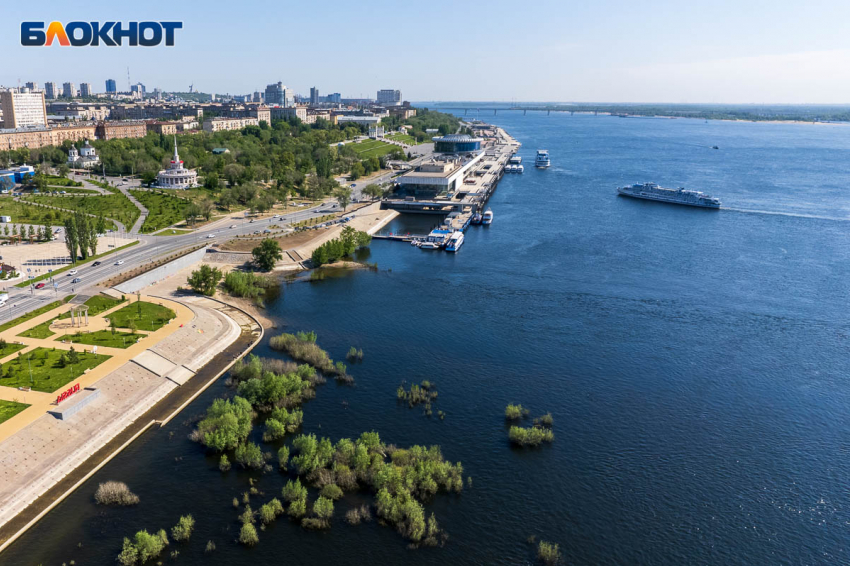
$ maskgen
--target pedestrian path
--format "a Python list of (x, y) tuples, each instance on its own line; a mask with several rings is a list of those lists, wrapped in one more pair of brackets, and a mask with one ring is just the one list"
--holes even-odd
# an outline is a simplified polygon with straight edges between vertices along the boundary
[(138, 234), (150, 211), (143, 205), (124, 187), (119, 186), (118, 188), (122, 194), (123, 194), (140, 210), (141, 214), (134, 224), (130, 231), (133, 234)]

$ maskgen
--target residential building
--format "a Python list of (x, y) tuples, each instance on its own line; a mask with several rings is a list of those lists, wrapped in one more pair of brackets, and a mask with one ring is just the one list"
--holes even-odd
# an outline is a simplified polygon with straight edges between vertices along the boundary
[(47, 99), (55, 99), (59, 97), (59, 92), (57, 83), (53, 82), (46, 82), (44, 90), (46, 100)]
[(310, 104), (315, 105), (319, 104), (319, 90), (315, 87), (311, 87), (310, 92)]
[(48, 145), (60, 145), (67, 140), (72, 142), (83, 141), (89, 139), (94, 139), (96, 136), (96, 122), (72, 122), (54, 126), (51, 131), (50, 141)]
[(197, 186), (197, 174), (196, 170), (185, 168), (182, 160), (180, 160), (177, 147), (176, 136), (174, 138), (174, 153), (171, 161), (166, 169), (159, 172), (157, 176), (157, 186), (161, 188), (182, 189), (187, 189)]
[(150, 120), (152, 121), (146, 121), (146, 127), (147, 131), (165, 135), (175, 135), (180, 129), (182, 132), (182, 123), (173, 121), (165, 122)]
[(24, 148), (32, 149), (52, 145), (52, 131), (50, 127), (45, 126), (17, 129), (0, 129), (0, 150), (10, 150)]
[(264, 94), (259, 91), (255, 91), (253, 94), (252, 101), (256, 103), (263, 103), (264, 101)]
[(109, 94), (113, 94), (117, 93), (117, 84), (115, 80), (113, 79), (108, 79), (105, 81), (105, 85), (106, 93)]
[(30, 81), (25, 83), (26, 88), (30, 89), (31, 91), (38, 90), (39, 90), (38, 85), (38, 84), (39, 83)]
[(292, 107), (273, 107), (269, 109), (272, 120), (287, 120), (293, 117), (296, 117), (305, 122), (307, 121), (307, 108), (304, 106), (294, 106)]
[(91, 84), (87, 82), (82, 82), (84, 83), (80, 83), (80, 97), (85, 98), (92, 97), (92, 89)]
[(264, 95), (265, 102), (269, 105), (274, 105), (285, 106), (285, 91), (286, 89), (282, 82), (267, 85)]
[(203, 127), (204, 131), (209, 132), (214, 132), (232, 130), (239, 130), (250, 125), (258, 126), (260, 121), (256, 118), (212, 118), (204, 122)]
[(77, 96), (77, 92), (76, 85), (72, 82), (67, 82), (63, 84), (62, 96), (66, 98), (73, 98)]
[(337, 104), (341, 103), (342, 98), (340, 93), (332, 93), (328, 95), (325, 98), (327, 103)]
[(143, 137), (147, 134), (146, 124), (141, 121), (106, 121), (97, 124), (96, 133), (97, 138), (102, 140)]
[(384, 89), (377, 92), (377, 103), (380, 105), (397, 105), (401, 104), (402, 100), (401, 90)]
[(13, 129), (47, 125), (46, 110), (43, 91), (31, 92), (27, 89), (7, 89), (0, 91), (0, 105), (3, 111), (2, 127), (8, 129)]
[(146, 92), (146, 87), (140, 82), (134, 85), (131, 85), (130, 90), (131, 93), (137, 93), (143, 96)]

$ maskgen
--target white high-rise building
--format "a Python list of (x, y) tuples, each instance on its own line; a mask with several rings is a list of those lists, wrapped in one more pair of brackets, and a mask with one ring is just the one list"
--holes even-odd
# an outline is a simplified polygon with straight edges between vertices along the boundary
[(84, 98), (91, 97), (92, 95), (92, 89), (91, 84), (87, 82), (82, 82), (84, 83), (80, 83), (80, 96)]
[(46, 116), (46, 109), (43, 91), (29, 92), (29, 89), (8, 89), (0, 91), (0, 104), (3, 110), (3, 128), (21, 128), (47, 125)]
[(59, 92), (57, 83), (53, 82), (46, 82), (44, 92), (45, 98), (50, 99), (55, 99), (59, 96)]
[(402, 95), (400, 90), (382, 89), (377, 92), (377, 103), (387, 105), (400, 105), (402, 101)]
[(63, 86), (62, 96), (66, 98), (72, 98), (76, 97), (77, 93), (76, 85), (71, 82), (65, 82)]

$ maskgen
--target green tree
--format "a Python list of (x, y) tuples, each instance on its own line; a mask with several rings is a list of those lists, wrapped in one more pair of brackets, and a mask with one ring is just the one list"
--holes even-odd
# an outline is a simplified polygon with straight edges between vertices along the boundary
[(252, 523), (246, 521), (242, 526), (239, 537), (239, 542), (247, 546), (252, 546), (258, 543), (259, 541), (256, 529)]
[(185, 516), (181, 516), (177, 525), (174, 526), (171, 531), (172, 538), (176, 541), (188, 541), (194, 529), (195, 521), (191, 514)]
[(333, 195), (337, 200), (344, 212), (351, 201), (351, 187), (340, 187), (334, 190)]
[(72, 216), (67, 216), (64, 222), (66, 244), (72, 263), (76, 263), (78, 255), (77, 250), (78, 250), (79, 242), (76, 225)]
[(316, 515), (319, 518), (326, 521), (332, 517), (334, 509), (334, 505), (332, 500), (323, 496), (320, 496), (313, 505), (313, 511)]
[(206, 296), (214, 296), (217, 284), (221, 281), (223, 275), (220, 269), (210, 266), (206, 264), (202, 264), (199, 269), (192, 272), (188, 279), (188, 283), (193, 290)]
[(365, 169), (362, 163), (358, 162), (351, 166), (350, 177), (351, 180), (357, 180), (365, 174)]
[(276, 262), (283, 258), (282, 251), (277, 241), (267, 238), (262, 241), (260, 245), (254, 248), (252, 252), (254, 262), (262, 271), (270, 271), (274, 266)]

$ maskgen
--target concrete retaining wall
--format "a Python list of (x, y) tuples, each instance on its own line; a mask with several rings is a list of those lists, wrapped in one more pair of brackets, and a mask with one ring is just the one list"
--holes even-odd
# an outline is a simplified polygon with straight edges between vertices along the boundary
[(206, 248), (202, 248), (177, 259), (118, 285), (114, 288), (123, 293), (133, 293), (176, 273), (182, 269), (198, 262), (202, 260), (206, 253)]

